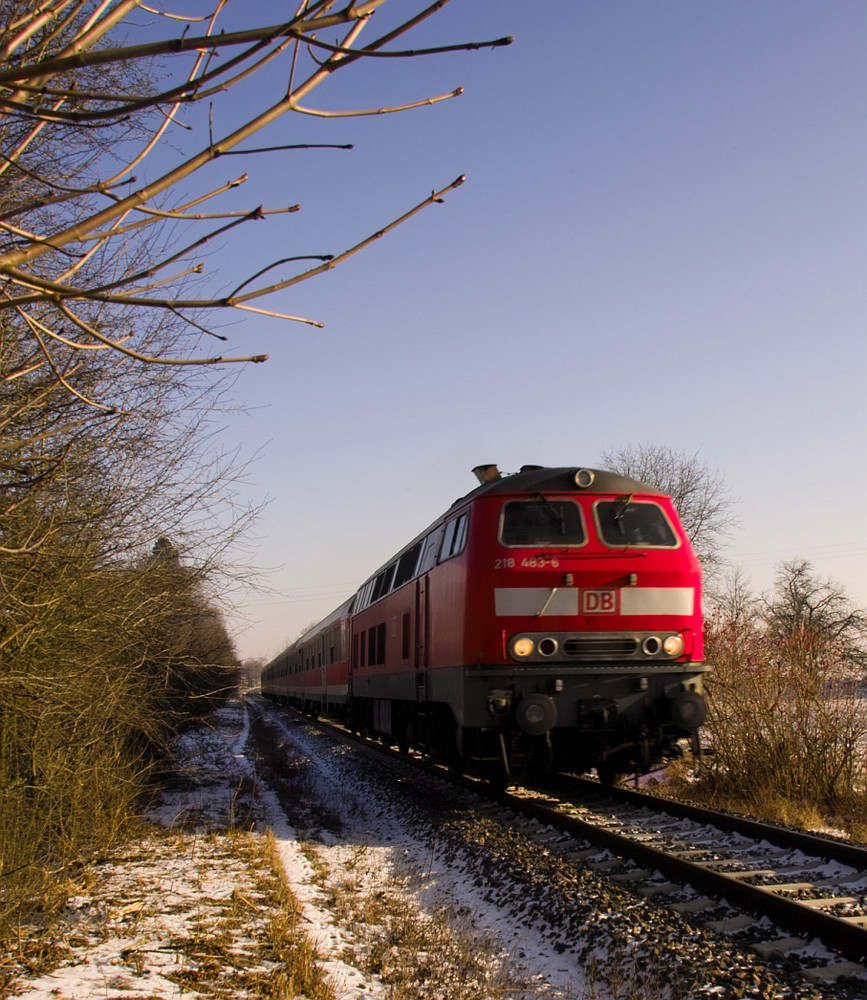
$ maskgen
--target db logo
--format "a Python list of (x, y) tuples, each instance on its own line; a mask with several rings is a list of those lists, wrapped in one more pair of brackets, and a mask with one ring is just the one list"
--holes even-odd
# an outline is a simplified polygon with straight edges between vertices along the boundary
[(585, 590), (582, 594), (582, 609), (584, 613), (592, 614), (595, 613), (614, 613), (616, 610), (616, 592), (611, 590)]

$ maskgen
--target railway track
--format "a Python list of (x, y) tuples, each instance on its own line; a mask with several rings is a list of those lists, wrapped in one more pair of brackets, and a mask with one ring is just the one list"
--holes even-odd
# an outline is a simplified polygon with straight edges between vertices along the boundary
[[(375, 741), (363, 740), (330, 723), (316, 722), (347, 741), (358, 742), (450, 781), (483, 800), (477, 807), (488, 816), (580, 866), (594, 870), (640, 896), (719, 933), (734, 935), (765, 960), (784, 961), (789, 968), (801, 967), (804, 978), (817, 984), (842, 979), (861, 981), (867, 996), (867, 849), (626, 790), (601, 788), (598, 783), (568, 776), (559, 788), (524, 788), (507, 791), (495, 790), (481, 780), (449, 773), (446, 768), (413, 755), (406, 756)], [(828, 950), (817, 958), (816, 940)]]
[[(671, 896), (670, 908), (699, 918), (703, 910), (712, 913), (721, 899), (744, 913), (716, 923), (715, 930), (746, 930), (765, 917), (787, 933), (762, 933), (753, 948), (763, 957), (795, 956), (808, 949), (814, 937), (842, 959), (814, 972), (815, 979), (867, 974), (867, 849), (803, 833), (619, 789), (602, 789), (594, 782), (570, 778), (571, 795), (555, 796), (531, 789), (498, 795), (501, 804), (551, 829), (592, 845), (578, 854), (587, 863), (607, 864), (593, 853), (598, 848), (627, 863), (611, 863), (611, 873), (661, 902)], [(681, 900), (684, 885), (696, 891), (694, 898)]]

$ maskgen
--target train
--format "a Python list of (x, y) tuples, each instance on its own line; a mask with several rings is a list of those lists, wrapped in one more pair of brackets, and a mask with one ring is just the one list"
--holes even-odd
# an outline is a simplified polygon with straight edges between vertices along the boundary
[(700, 565), (670, 498), (650, 485), (608, 470), (528, 465), (509, 475), (490, 464), (473, 469), (479, 484), (383, 564), (346, 601), (267, 664), (261, 674), (261, 694), (272, 701), (343, 722), (354, 731), (509, 784), (552, 770), (595, 774), (606, 784), (626, 774), (642, 774), (700, 744), (699, 731), (706, 717)]

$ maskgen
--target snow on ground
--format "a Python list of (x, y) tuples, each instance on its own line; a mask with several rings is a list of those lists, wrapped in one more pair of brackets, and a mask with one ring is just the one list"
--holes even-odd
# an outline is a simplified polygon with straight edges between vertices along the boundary
[[(153, 804), (148, 818), (156, 826), (112, 856), (92, 864), (68, 900), (58, 945), (61, 961), (50, 971), (16, 980), (9, 995), (30, 1000), (106, 1000), (253, 996), (279, 965), (267, 943), (267, 927), (276, 910), (269, 900), (267, 864), (255, 842), (270, 827), (290, 887), (301, 905), (305, 925), (338, 1000), (385, 1000), (389, 989), (376, 975), (364, 972), (351, 956), (369, 953), (378, 928), (360, 932), (356, 913), (344, 927), (327, 901), (337, 886), (347, 887), (350, 872), (358, 910), (377, 898), (387, 910), (376, 912), (370, 919), (392, 920), (395, 906), (402, 908), (403, 919), (418, 926), (446, 915), (450, 933), (480, 950), (470, 960), (482, 963), (497, 993), (508, 986), (508, 997), (528, 996), (520, 982), (540, 998), (578, 997), (580, 972), (544, 942), (490, 906), (479, 906), (474, 887), (461, 882), (463, 874), (406, 831), (391, 808), (357, 799), (351, 789), (325, 795), (311, 812), (325, 818), (339, 814), (345, 827), (338, 836), (326, 829), (306, 830), (302, 842), (273, 791), (263, 781), (250, 752), (248, 708), (238, 702), (219, 712), (214, 728), (203, 728), (181, 738), (176, 745), (178, 781)], [(285, 734), (314, 770), (304, 779), (310, 804), (346, 778), (316, 752), (316, 736), (296, 729)], [(253, 829), (256, 833), (226, 833), (231, 829)], [(459, 995), (445, 987), (443, 1000)], [(480, 984), (479, 997), (493, 994)]]
[[(630, 875), (611, 877), (565, 859), (558, 845), (565, 838), (557, 832), (499, 809), (454, 791), (437, 778), (409, 770), (402, 764), (389, 765), (381, 755), (371, 758), (336, 742), (292, 715), (264, 705), (269, 727), (265, 742), (281, 754), (291, 747), (291, 759), (307, 768), (299, 785), (290, 775), (287, 793), (283, 774), (271, 779), (298, 830), (317, 830), (315, 853), (329, 873), (318, 881), (335, 895), (349, 882), (354, 893), (369, 900), (388, 877), (421, 909), (415, 918), (419, 923), (440, 918), (474, 951), (487, 957), (488, 970), (466, 966), (466, 952), (440, 947), (440, 964), (461, 969), (464, 980), (478, 975), (477, 992), (456, 992), (454, 986), (417, 995), (445, 1000), (501, 996), (512, 998), (651, 998), (661, 1000), (698, 996), (784, 998), (852, 995), (809, 986), (761, 963), (749, 949), (625, 887)], [(721, 920), (737, 914), (722, 902), (717, 908)], [(593, 863), (604, 869), (606, 860), (594, 848)], [(363, 960), (364, 940), (356, 941), (356, 957)], [(694, 899), (696, 891), (683, 887), (682, 899)], [(367, 891), (358, 873), (367, 868)], [(332, 827), (328, 814), (339, 818)]]
[[(165, 997), (196, 996), (195, 991), (168, 977), (199, 969), (202, 963), (195, 957), (196, 942), (202, 940), (204, 928), (220, 918), (224, 904), (237, 890), (256, 900), (258, 895), (245, 858), (233, 856), (220, 841), (176, 836), (153, 836), (132, 845), (110, 861), (95, 865), (85, 891), (70, 898), (66, 909), (65, 958), (58, 968), (18, 984), (12, 995), (30, 998), (68, 998)], [(264, 917), (252, 915), (249, 924), (235, 942), (236, 953), (244, 952), (250, 973), (266, 972), (274, 966), (259, 959), (256, 937), (263, 928)]]
[[(193, 798), (183, 793), (167, 794), (152, 812), (152, 818), (170, 827), (185, 810), (191, 810), (195, 815), (206, 814), (209, 805), (230, 793), (234, 804), (223, 802), (221, 812), (223, 818), (237, 806), (236, 786), (244, 779), (255, 781), (255, 811), (258, 828), (273, 831), (283, 870), (295, 896), (301, 905), (309, 939), (323, 959), (321, 963), (336, 991), (337, 999), (376, 1000), (384, 995), (382, 985), (366, 979), (359, 970), (337, 957), (346, 949), (346, 942), (326, 909), (320, 905), (321, 892), (314, 885), (314, 874), (309, 862), (300, 848), (297, 834), (290, 824), (275, 794), (257, 773), (255, 765), (248, 755), (249, 713), (246, 705), (240, 703), (222, 711), (218, 717), (220, 726), (215, 732), (199, 731), (190, 737), (181, 751), (201, 781), (210, 764), (212, 780)], [(234, 784), (224, 779), (234, 775)]]

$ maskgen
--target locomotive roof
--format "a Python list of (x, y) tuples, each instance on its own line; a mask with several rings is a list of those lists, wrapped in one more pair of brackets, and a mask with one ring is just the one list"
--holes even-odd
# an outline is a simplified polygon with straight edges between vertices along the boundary
[[(454, 502), (459, 503), (478, 496), (520, 492), (542, 492), (635, 493), (664, 496), (660, 490), (644, 482), (608, 471), (581, 467), (552, 468), (536, 466), (524, 466), (518, 473), (499, 475), (495, 466), (479, 467), (493, 469), (496, 476)], [(575, 476), (578, 471), (592, 473), (592, 482), (586, 487), (577, 486)]]
[[(492, 470), (487, 474), (493, 477), (453, 503), (452, 508), (472, 498), (489, 495), (523, 493), (564, 492), (568, 493), (583, 492), (594, 494), (638, 494), (656, 496), (667, 496), (662, 491), (641, 481), (605, 470), (599, 470), (581, 466), (553, 468), (524, 465), (518, 473), (501, 475), (495, 465), (479, 466), (478, 470)], [(295, 640), (288, 649), (281, 652), (266, 666), (266, 670), (308, 637), (313, 638), (331, 624), (348, 615), (358, 592), (358, 591), (306, 633)], [(377, 569), (365, 582), (369, 581), (427, 535), (431, 528), (448, 516), (446, 512)], [(590, 482), (585, 486), (576, 485), (576, 474), (580, 472), (591, 473)]]

